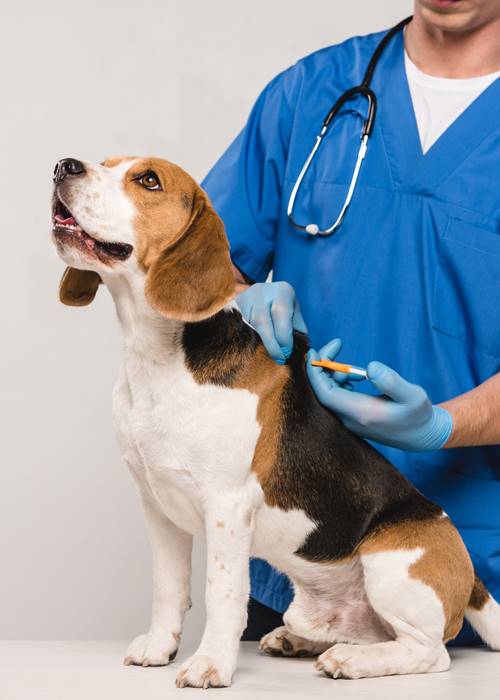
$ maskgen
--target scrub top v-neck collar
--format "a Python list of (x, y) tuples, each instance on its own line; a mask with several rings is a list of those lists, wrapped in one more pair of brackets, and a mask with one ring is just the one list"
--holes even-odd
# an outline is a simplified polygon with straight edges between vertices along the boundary
[(457, 168), (500, 124), (500, 77), (496, 80), (473, 101), (446, 130), (424, 155), (422, 150), (404, 63), (404, 37), (400, 32), (387, 47), (373, 81), (379, 104), (377, 119), (389, 163), (393, 185), (397, 189), (431, 195)]

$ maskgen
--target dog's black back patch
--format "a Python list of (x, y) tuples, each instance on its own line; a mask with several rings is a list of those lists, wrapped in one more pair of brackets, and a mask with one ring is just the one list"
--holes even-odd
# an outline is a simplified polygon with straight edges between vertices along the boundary
[[(317, 525), (296, 553), (305, 558), (318, 561), (333, 560), (349, 556), (363, 539), (379, 528), (407, 520), (423, 520), (439, 516), (442, 512), (439, 506), (425, 498), (401, 473), (370, 445), (347, 430), (336, 416), (321, 405), (317, 400), (307, 377), (304, 357), (308, 347), (307, 335), (295, 332), (293, 353), (288, 362), (289, 374), (282, 396), (283, 404), (277, 454), (271, 473), (263, 486), (266, 499), (283, 510), (300, 509)], [(244, 322), (238, 311), (228, 312), (223, 311), (202, 322), (186, 324), (182, 341), (188, 367), (206, 382), (231, 387), (242, 366), (261, 344), (258, 334)]]
[(427, 499), (386, 459), (368, 443), (350, 432), (335, 415), (323, 407), (317, 399), (308, 380), (304, 364), (304, 355), (308, 347), (307, 337), (296, 333), (293, 353), (290, 360), (291, 380), (286, 388), (282, 443), (275, 472), (288, 506), (302, 508), (318, 526), (308, 537), (298, 552), (309, 559), (322, 560), (348, 556), (363, 539), (378, 528), (406, 520), (423, 520), (441, 515), (441, 508)]

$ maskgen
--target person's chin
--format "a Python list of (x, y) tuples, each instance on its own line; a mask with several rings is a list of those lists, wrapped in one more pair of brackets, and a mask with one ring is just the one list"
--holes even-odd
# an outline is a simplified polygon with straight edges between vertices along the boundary
[(443, 31), (458, 32), (464, 32), (472, 29), (480, 23), (477, 13), (477, 7), (468, 0), (417, 0), (417, 5), (422, 17), (427, 24), (435, 28)]

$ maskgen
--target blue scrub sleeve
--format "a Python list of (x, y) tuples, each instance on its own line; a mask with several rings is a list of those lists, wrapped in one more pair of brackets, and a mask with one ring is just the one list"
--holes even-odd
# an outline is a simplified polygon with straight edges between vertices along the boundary
[(292, 81), (291, 74), (292, 68), (275, 78), (263, 91), (255, 104), (245, 127), (214, 166), (202, 183), (212, 201), (214, 207), (224, 222), (231, 248), (231, 256), (235, 265), (254, 282), (265, 280), (272, 266), (274, 244), (281, 203), (281, 194), (292, 122), (292, 115), (289, 101)]

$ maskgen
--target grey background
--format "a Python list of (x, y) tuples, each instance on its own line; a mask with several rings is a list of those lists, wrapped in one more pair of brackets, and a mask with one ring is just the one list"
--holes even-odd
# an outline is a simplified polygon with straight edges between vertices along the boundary
[[(1, 266), (0, 423), (2, 428), (0, 486), (0, 638), (95, 639), (131, 637), (148, 629), (150, 598), (150, 555), (140, 507), (131, 479), (123, 465), (112, 433), (110, 398), (120, 356), (119, 334), (110, 298), (103, 288), (92, 306), (82, 309), (67, 309), (57, 302), (57, 285), (64, 265), (55, 256), (49, 236), (51, 177), (54, 161), (68, 155), (96, 161), (110, 155), (161, 155), (176, 161), (200, 180), (243, 125), (251, 105), (267, 81), (303, 55), (352, 35), (383, 29), (411, 12), (412, 0), (206, 0), (176, 0), (108, 1), (31, 0), (3, 5), (0, 27), (0, 147)], [(187, 619), (187, 637), (197, 634), (203, 619), (203, 546), (197, 543), (194, 558), (194, 606)]]

